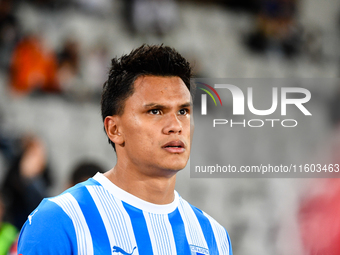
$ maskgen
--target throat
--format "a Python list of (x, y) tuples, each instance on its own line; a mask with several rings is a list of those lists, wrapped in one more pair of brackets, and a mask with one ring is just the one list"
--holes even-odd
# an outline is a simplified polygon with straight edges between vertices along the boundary
[(129, 173), (123, 172), (115, 167), (109, 171), (104, 174), (110, 181), (120, 188), (129, 193), (143, 200), (151, 203), (160, 205), (169, 204), (174, 201), (174, 192), (176, 179), (176, 175), (169, 177), (143, 177)]

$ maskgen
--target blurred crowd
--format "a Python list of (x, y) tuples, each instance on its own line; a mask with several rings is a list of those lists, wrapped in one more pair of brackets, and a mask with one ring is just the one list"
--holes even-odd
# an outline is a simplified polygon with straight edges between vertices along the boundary
[[(8, 167), (0, 191), (0, 254), (3, 255), (16, 255), (17, 245), (17, 240), (19, 231), (27, 219), (27, 217), (39, 204), (42, 200), (50, 195), (49, 188), (53, 183), (53, 175), (49, 164), (48, 153), (43, 141), (35, 135), (28, 134), (16, 141), (0, 140), (0, 150), (6, 157), (6, 162)], [(104, 171), (100, 164), (90, 161), (82, 160), (70, 170), (70, 174), (68, 178), (68, 183), (65, 183), (65, 189), (84, 181), (92, 177), (98, 172), (103, 173)]]
[[(82, 42), (70, 35), (65, 38), (59, 47), (53, 48), (38, 28), (32, 29), (24, 29), (24, 21), (18, 14), (18, 10), (22, 4), (27, 4), (44, 12), (60, 13), (68, 9), (76, 10), (100, 18), (110, 13), (113, 0), (26, 0), (0, 0), (0, 69), (7, 77), (7, 90), (10, 96), (17, 100), (23, 97), (35, 97), (53, 94), (76, 102), (81, 101), (99, 101), (102, 85), (106, 79), (110, 59), (107, 45), (103, 42), (98, 41), (94, 46), (84, 49)], [(18, 234), (28, 215), (36, 208), (43, 198), (50, 196), (50, 191), (53, 184), (53, 170), (50, 165), (48, 152), (43, 139), (36, 134), (25, 134), (14, 135), (4, 131), (1, 124), (3, 120), (0, 115), (0, 151), (3, 161), (5, 171), (0, 187), (0, 255), (15, 254)], [(173, 28), (177, 22), (177, 4), (174, 0), (154, 1), (142, 1), (131, 0), (123, 1), (125, 16), (126, 27), (133, 34), (154, 34), (161, 37)], [(84, 160), (80, 162), (71, 169), (68, 181), (65, 185), (65, 189), (86, 180), (99, 172), (105, 172), (99, 163)]]
[[(28, 32), (23, 32), (21, 25), (23, 21), (16, 15), (16, 9), (21, 1), (7, 0), (1, 0), (0, 5), (0, 36), (1, 68), (9, 73), (9, 87), (12, 94), (22, 96), (32, 94), (53, 93), (63, 95), (75, 92), (75, 88), (81, 84), (80, 61), (79, 43), (71, 38), (65, 40), (61, 49), (53, 49), (48, 45), (43, 37), (38, 31)], [(92, 89), (93, 95), (99, 90), (104, 78), (103, 70), (105, 70), (108, 63), (107, 53), (104, 45), (100, 45), (92, 50), (87, 60), (85, 68), (89, 70), (84, 78), (87, 81), (84, 86), (88, 91)], [(55, 5), (59, 6), (63, 4), (56, 1), (32, 1), (32, 4), (38, 5), (41, 8), (51, 8)]]
[(298, 24), (296, 19), (297, 17), (297, 6), (298, 0), (282, 0), (278, 1), (268, 0), (260, 1), (255, 31), (249, 35), (247, 42), (249, 48), (255, 51), (262, 52), (270, 49), (273, 50), (280, 51), (285, 55), (289, 57), (296, 55), (299, 52), (301, 44), (301, 29)]
[[(179, 9), (178, 2), (174, 0), (83, 0), (61, 1), (53, 0), (0, 0), (0, 67), (9, 73), (9, 86), (13, 95), (22, 95), (48, 93), (52, 93), (71, 97), (76, 100), (98, 99), (110, 60), (109, 51), (110, 45), (100, 41), (89, 49), (84, 49), (82, 42), (71, 35), (64, 38), (60, 46), (53, 48), (46, 41), (39, 29), (23, 30), (23, 22), (16, 12), (21, 3), (29, 3), (42, 11), (62, 12), (66, 9), (76, 9), (100, 17), (110, 15), (110, 11), (113, 7), (113, 3), (119, 1), (122, 6), (122, 18), (125, 22), (125, 27), (134, 35), (153, 35), (161, 38), (179, 26)], [(249, 12), (254, 16), (253, 29), (245, 35), (244, 46), (251, 51), (263, 54), (272, 51), (277, 52), (289, 58), (293, 57), (302, 53), (307, 53), (313, 60), (320, 60), (321, 56), (320, 34), (316, 31), (310, 33), (298, 23), (299, 5), (300, 0), (220, 0), (215, 2), (232, 9)]]
[[(54, 49), (48, 44), (43, 36), (37, 29), (23, 32), (21, 19), (16, 14), (16, 9), (24, 2), (28, 2), (43, 11), (61, 12), (67, 8), (77, 9), (92, 15), (105, 16), (112, 7), (112, 0), (87, 0), (57, 1), (53, 0), (45, 1), (0, 0), (0, 67), (9, 73), (9, 87), (13, 96), (23, 96), (31, 94), (38, 94), (51, 93), (71, 97), (75, 100), (86, 100), (97, 99), (100, 94), (102, 85), (105, 79), (110, 59), (108, 55), (108, 46), (99, 42), (85, 53), (80, 42), (71, 36), (65, 39), (60, 48)], [(163, 35), (170, 31), (177, 24), (177, 3), (173, 0), (164, 0), (160, 1), (150, 0), (129, 0), (123, 1), (126, 24), (131, 33)]]
[[(30, 4), (44, 12), (62, 13), (66, 9), (74, 9), (101, 17), (109, 16), (114, 2), (120, 2), (125, 28), (133, 35), (156, 36), (161, 39), (179, 26), (179, 8), (177, 0), (74, 0), (70, 1), (62, 0), (0, 0), (0, 68), (9, 74), (8, 86), (13, 96), (20, 96), (50, 93), (68, 97), (74, 100), (98, 100), (102, 85), (105, 80), (108, 66), (110, 62), (110, 44), (99, 42), (85, 50), (83, 43), (71, 35), (65, 36), (62, 43), (55, 48), (48, 44), (38, 27), (34, 29), (23, 29), (24, 20), (17, 15), (17, 10), (22, 3)], [(320, 34), (316, 31), (308, 34), (298, 21), (299, 7), (299, 0), (221, 0), (219, 1), (205, 1), (219, 3), (222, 8), (227, 7), (233, 9), (249, 12), (254, 16), (253, 29), (245, 35), (244, 46), (251, 51), (263, 54), (269, 52), (278, 52), (284, 56), (291, 58), (302, 53), (308, 53), (311, 58), (317, 61), (321, 58)], [(194, 60), (199, 63), (198, 59)]]

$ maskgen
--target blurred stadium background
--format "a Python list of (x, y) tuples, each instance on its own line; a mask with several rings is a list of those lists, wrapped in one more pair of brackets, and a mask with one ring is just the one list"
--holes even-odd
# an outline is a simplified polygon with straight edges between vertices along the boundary
[[(157, 0), (0, 0), (0, 149), (0, 181), (4, 187), (6, 176), (17, 157), (27, 146), (27, 137), (34, 137), (42, 143), (52, 183), (47, 190), (47, 196), (56, 195), (68, 187), (72, 170), (80, 162), (88, 161), (95, 162), (108, 171), (115, 163), (115, 154), (107, 142), (102, 125), (99, 102), (101, 87), (106, 78), (111, 58), (129, 52), (143, 43), (168, 45), (175, 48), (193, 63), (197, 77), (234, 78), (337, 78), (339, 74), (340, 46), (340, 2), (336, 0), (199, 0), (186, 1)], [(188, 168), (178, 175), (177, 189), (182, 196), (217, 219), (229, 231), (235, 255), (318, 254), (306, 240), (301, 233), (298, 216), (303, 199), (310, 191), (311, 186), (322, 193), (325, 186), (329, 186), (325, 180), (279, 179), (190, 179)], [(333, 162), (340, 162), (340, 112), (340, 85), (312, 88), (323, 104), (317, 109), (323, 113), (322, 125), (317, 127), (323, 135), (323, 147)], [(244, 139), (235, 150), (241, 153), (250, 152)], [(340, 231), (336, 229), (327, 241), (338, 240)], [(331, 202), (340, 205), (340, 199)], [(324, 254), (339, 254), (332, 248), (333, 253)], [(338, 213), (337, 208), (330, 210)], [(332, 225), (337, 226), (339, 220)]]

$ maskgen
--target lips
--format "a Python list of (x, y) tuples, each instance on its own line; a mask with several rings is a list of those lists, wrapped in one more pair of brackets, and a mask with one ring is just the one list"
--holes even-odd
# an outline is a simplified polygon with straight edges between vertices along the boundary
[(173, 141), (169, 142), (162, 146), (162, 148), (171, 153), (183, 153), (185, 150), (185, 146), (183, 142), (179, 140), (175, 140), (177, 141)]

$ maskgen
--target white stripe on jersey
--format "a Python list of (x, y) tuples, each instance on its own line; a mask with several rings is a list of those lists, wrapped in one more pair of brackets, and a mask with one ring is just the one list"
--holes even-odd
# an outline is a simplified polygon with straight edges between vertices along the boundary
[[(218, 248), (219, 254), (229, 254), (229, 245), (226, 231), (225, 230), (222, 226), (217, 223), (217, 221), (210, 216), (204, 212), (203, 211), (204, 216), (205, 216), (208, 218), (212, 228)], [(220, 242), (222, 241), (223, 243)]]
[[(129, 215), (124, 208), (122, 202), (114, 197), (101, 186), (86, 186), (96, 205), (103, 221), (108, 237), (110, 244), (111, 248), (117, 246), (127, 251), (132, 251), (133, 248), (137, 246), (134, 233)], [(134, 250), (134, 255), (138, 255), (138, 249)]]
[(164, 254), (175, 255), (177, 254), (176, 250), (176, 246), (172, 229), (168, 216), (169, 215), (156, 214), (145, 212), (143, 212), (144, 217), (146, 222), (148, 231), (150, 236), (153, 252), (153, 254)]
[(209, 249), (205, 239), (202, 229), (196, 216), (189, 203), (182, 199), (180, 199), (179, 207), (178, 208), (181, 215), (182, 219), (183, 220), (186, 234), (189, 244), (194, 244), (203, 248)]
[(69, 216), (73, 223), (75, 229), (77, 241), (78, 255), (93, 255), (93, 247), (91, 235), (87, 224), (84, 216), (78, 203), (74, 197), (70, 193), (66, 193), (59, 196), (49, 199), (51, 201), (59, 205), (68, 216)]

